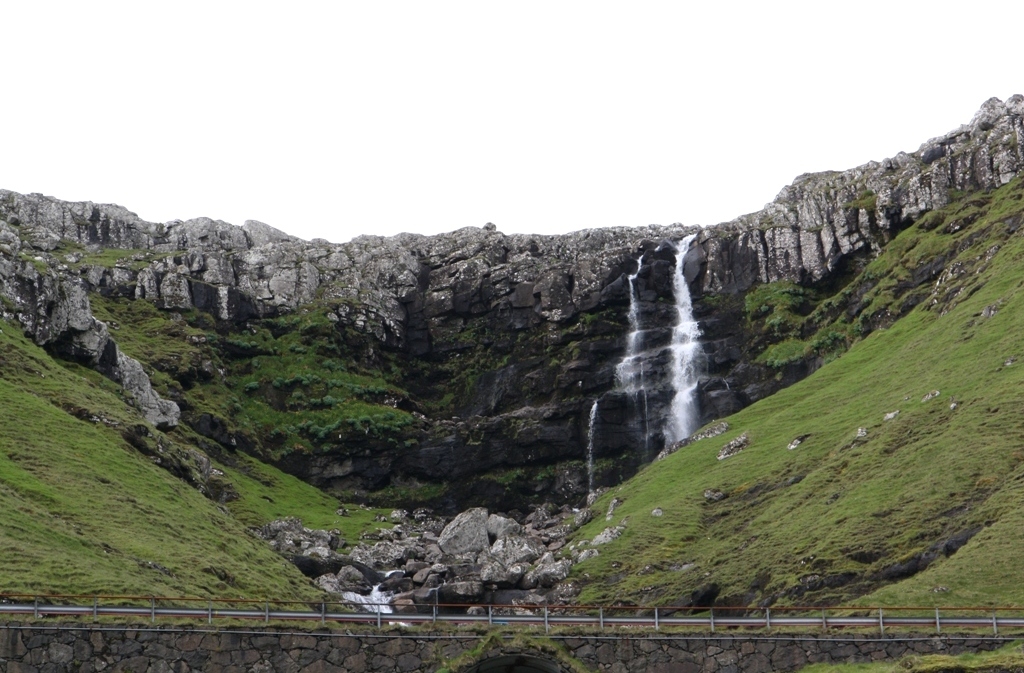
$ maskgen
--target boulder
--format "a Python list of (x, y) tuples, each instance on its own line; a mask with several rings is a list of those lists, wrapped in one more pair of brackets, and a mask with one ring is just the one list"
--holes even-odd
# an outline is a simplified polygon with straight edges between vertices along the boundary
[(412, 599), (404, 596), (400, 598), (397, 596), (391, 600), (392, 609), (394, 614), (417, 614), (417, 609), (416, 605)]
[(506, 536), (518, 534), (522, 532), (522, 526), (512, 519), (507, 517), (496, 514), (492, 514), (487, 518), (486, 525), (486, 529), (491, 540), (497, 540)]
[(336, 593), (350, 592), (365, 595), (371, 593), (372, 587), (361, 572), (353, 566), (344, 566), (335, 574), (329, 573), (316, 578), (313, 582), (326, 592)]
[(717, 502), (725, 498), (727, 495), (718, 489), (706, 489), (703, 494), (706, 501), (711, 502)]
[(490, 556), (503, 566), (508, 567), (518, 563), (530, 563), (541, 557), (547, 551), (544, 544), (536, 538), (516, 535), (498, 539), (490, 549)]
[(593, 538), (590, 545), (601, 545), (606, 544), (620, 537), (625, 528), (621, 526), (605, 528), (603, 531)]
[(787, 446), (787, 450), (794, 450), (810, 436), (809, 434), (806, 434), (795, 437)]
[(588, 523), (593, 519), (593, 511), (588, 507), (581, 509), (574, 514), (573, 521), (573, 528), (579, 528)]
[(572, 567), (572, 561), (569, 559), (564, 559), (560, 561), (554, 561), (535, 567), (526, 573), (520, 583), (520, 587), (526, 589), (530, 589), (538, 587), (549, 588), (553, 586), (567, 577)]
[(480, 573), (481, 579), (484, 583), (495, 585), (498, 589), (506, 589), (515, 587), (519, 582), (529, 567), (524, 564), (514, 564), (507, 568), (496, 561), (486, 565), (482, 568)]
[(486, 508), (472, 508), (461, 513), (446, 526), (439, 537), (438, 545), (445, 554), (455, 555), (480, 552), (489, 549), (490, 545), (487, 528), (488, 512)]
[(484, 587), (481, 581), (459, 581), (446, 583), (440, 586), (437, 590), (438, 602), (448, 604), (459, 604), (476, 603), (481, 601), (484, 595)]
[(606, 515), (606, 521), (611, 521), (615, 512), (617, 508), (623, 504), (623, 500), (615, 496), (610, 503)]
[(360, 545), (351, 551), (352, 559), (368, 566), (383, 570), (402, 566), (407, 560), (416, 559), (418, 552), (414, 541), (385, 541), (378, 542), (371, 546)]

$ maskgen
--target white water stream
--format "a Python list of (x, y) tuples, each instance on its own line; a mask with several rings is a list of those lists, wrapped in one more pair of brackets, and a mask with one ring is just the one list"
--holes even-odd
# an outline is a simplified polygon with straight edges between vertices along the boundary
[(627, 347), (625, 355), (616, 368), (616, 376), (618, 387), (632, 397), (641, 413), (644, 426), (643, 432), (645, 456), (649, 448), (648, 404), (644, 366), (644, 359), (647, 355), (643, 348), (644, 331), (640, 325), (639, 305), (640, 301), (636, 281), (642, 266), (642, 254), (637, 259), (637, 269), (629, 278), (630, 304), (628, 312), (630, 331), (627, 337)]
[[(342, 592), (341, 595), (346, 602), (359, 607), (363, 612), (387, 614), (392, 614), (393, 610), (390, 604), (393, 594), (389, 592), (381, 590), (381, 584), (373, 585), (371, 592), (366, 595), (353, 592)], [(386, 573), (385, 577), (389, 577), (396, 572), (402, 571), (391, 571)]]
[[(696, 429), (699, 422), (696, 394), (699, 373), (697, 364), (700, 350), (698, 325), (692, 314), (692, 303), (684, 272), (684, 257), (696, 237), (694, 233), (676, 244), (676, 261), (673, 277), (673, 290), (677, 315), (670, 345), (671, 363), (670, 379), (673, 391), (670, 414), (665, 427), (666, 444), (670, 444), (688, 436)], [(630, 297), (628, 316), (630, 331), (627, 337), (626, 352), (616, 368), (616, 380), (618, 388), (633, 397), (642, 416), (645, 458), (650, 458), (650, 433), (644, 361), (651, 354), (644, 350), (644, 332), (640, 324), (640, 299), (636, 284), (643, 262), (643, 255), (637, 258), (637, 271), (628, 276)], [(599, 403), (595, 400), (589, 416), (587, 456), (588, 490), (594, 492), (594, 437)]]
[(594, 458), (593, 454), (594, 444), (594, 437), (598, 406), (596, 399), (591, 408), (589, 417), (588, 432), (587, 462), (588, 476), (588, 493), (592, 493), (594, 489), (593, 481), (594, 477)]
[(699, 378), (698, 364), (700, 331), (697, 321), (693, 318), (691, 298), (684, 272), (684, 257), (697, 235), (693, 234), (687, 237), (677, 245), (676, 264), (673, 279), (673, 290), (678, 317), (675, 325), (671, 344), (672, 354), (672, 383), (674, 394), (671, 406), (671, 413), (666, 430), (666, 441), (671, 444), (689, 436), (699, 426), (699, 412), (697, 407), (696, 390)]

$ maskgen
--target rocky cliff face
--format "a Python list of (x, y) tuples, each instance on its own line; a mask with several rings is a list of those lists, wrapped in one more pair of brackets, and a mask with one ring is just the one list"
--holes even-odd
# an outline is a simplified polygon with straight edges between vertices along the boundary
[[(346, 244), (299, 240), (253, 220), (240, 227), (204, 218), (160, 224), (146, 222), (120, 206), (63, 202), (49, 197), (0, 191), (0, 288), (4, 313), (55, 354), (85, 363), (122, 384), (149, 421), (167, 429), (179, 422), (178, 405), (157, 395), (138, 361), (124, 355), (90, 309), (90, 293), (150, 302), (169, 312), (194, 310), (213, 315), (222, 334), (240, 333), (265, 319), (315, 306), (325, 309), (350, 350), (347, 356), (367, 366), (389, 365), (408, 396), (390, 404), (422, 414), (400, 448), (384, 442), (323, 440), (314, 450), (276, 456), (284, 467), (323, 487), (370, 490), (392, 483), (466, 481), (452, 506), (474, 501), (514, 507), (535, 488), (544, 494), (576, 499), (587, 489), (583, 467), (590, 405), (602, 396), (601, 432), (595, 439), (599, 483), (623, 479), (652, 456), (639, 453), (641, 426), (634, 403), (616, 391), (614, 368), (624, 350), (630, 274), (636, 272), (642, 320), (655, 329), (669, 330), (674, 319), (671, 274), (676, 242), (696, 228), (678, 225), (588, 230), (561, 236), (505, 235), (491, 225), (434, 236), (360, 237)], [(992, 189), (1008, 182), (1024, 168), (1024, 96), (988, 100), (969, 125), (923, 144), (918, 151), (845, 171), (802, 175), (761, 211), (700, 231), (695, 245), (686, 252), (685, 270), (702, 330), (706, 363), (699, 394), (703, 421), (722, 417), (813, 371), (814, 360), (794, 363), (781, 370), (753, 362), (758, 350), (741, 297), (756, 286), (785, 280), (807, 288), (823, 288), (873, 256), (904, 227), (960, 192)], [(482, 473), (527, 468), (512, 498), (508, 487), (473, 480)], [(186, 413), (186, 421), (195, 428), (231, 424), (231, 420)], [(661, 380), (651, 387), (655, 410), (667, 408), (668, 382)], [(656, 410), (652, 432), (659, 444), (665, 412)], [(651, 370), (665, 370), (665, 363), (653, 355)], [(257, 450), (265, 438), (256, 435), (246, 442)]]

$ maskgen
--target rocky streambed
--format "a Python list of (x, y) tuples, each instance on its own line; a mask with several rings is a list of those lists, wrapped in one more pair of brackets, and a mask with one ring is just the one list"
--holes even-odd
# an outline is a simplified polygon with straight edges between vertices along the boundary
[(441, 611), (477, 613), (486, 605), (504, 606), (499, 612), (530, 610), (532, 606), (571, 603), (580, 588), (567, 579), (573, 565), (599, 554), (587, 541), (567, 545), (567, 535), (594, 517), (590, 509), (557, 508), (547, 503), (526, 514), (520, 512), (494, 513), (479, 507), (466, 510), (449, 520), (427, 509), (394, 510), (389, 517), (380, 517), (386, 524), (349, 545), (338, 532), (305, 528), (299, 518), (282, 519), (251, 530), (294, 564), (326, 592), (359, 609), (401, 614), (432, 611), (437, 605)]

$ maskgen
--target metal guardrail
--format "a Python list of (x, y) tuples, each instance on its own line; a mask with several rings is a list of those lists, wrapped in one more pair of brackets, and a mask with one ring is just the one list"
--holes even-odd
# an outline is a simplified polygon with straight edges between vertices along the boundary
[[(443, 604), (406, 606), (407, 612), (392, 613), (380, 611), (391, 605), (372, 603), (359, 606), (372, 612), (341, 611), (342, 602), (309, 603), (305, 602), (238, 599), (199, 599), (179, 597), (30, 595), (26, 594), (0, 594), (0, 614), (35, 618), (56, 617), (92, 618), (125, 617), (150, 620), (183, 619), (213, 624), (214, 620), (285, 621), (376, 625), (395, 624), (420, 625), (440, 622), (447, 623), (499, 626), (543, 626), (546, 631), (559, 626), (587, 626), (602, 629), (620, 627), (659, 629), (671, 627), (690, 627), (710, 630), (746, 628), (750, 629), (797, 628), (806, 630), (847, 628), (879, 630), (880, 635), (890, 628), (936, 630), (990, 628), (995, 636), (1002, 629), (1024, 629), (1024, 608), (916, 608), (912, 607), (862, 608), (715, 608), (620, 606), (551, 606)], [(465, 612), (468, 608), (477, 608), (472, 615)]]

